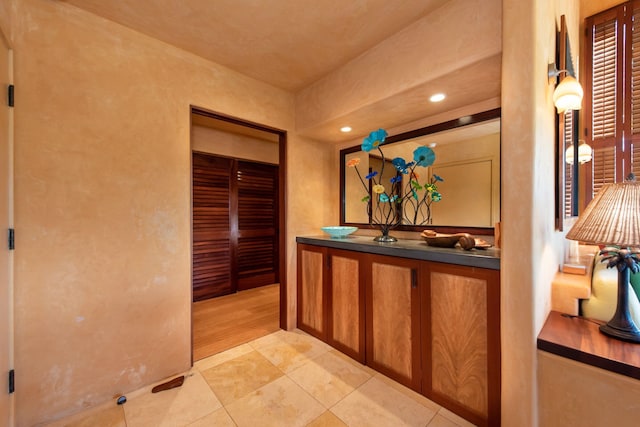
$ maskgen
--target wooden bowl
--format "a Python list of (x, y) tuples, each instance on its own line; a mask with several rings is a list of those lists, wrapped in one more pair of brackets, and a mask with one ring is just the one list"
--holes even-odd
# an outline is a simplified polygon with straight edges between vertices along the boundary
[(452, 234), (454, 235), (446, 234), (437, 234), (434, 236), (427, 236), (423, 234), (422, 236), (426, 242), (429, 246), (453, 248), (457, 244), (459, 240), (462, 235), (460, 234)]

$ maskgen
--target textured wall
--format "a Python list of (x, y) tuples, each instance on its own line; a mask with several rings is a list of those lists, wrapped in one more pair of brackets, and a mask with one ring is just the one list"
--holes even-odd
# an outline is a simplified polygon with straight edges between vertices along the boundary
[(540, 427), (598, 427), (602, 426), (633, 427), (638, 426), (638, 415), (640, 411), (640, 381), (538, 350), (538, 368), (540, 404), (539, 423)]
[(192, 131), (192, 146), (193, 150), (216, 154), (222, 156), (231, 157), (266, 163), (278, 164), (279, 158), (278, 144), (252, 137), (223, 131), (203, 126), (193, 126)]
[(538, 421), (536, 362), (536, 338), (549, 310), (550, 282), (562, 258), (563, 234), (555, 231), (554, 210), (554, 109), (552, 101), (553, 86), (547, 78), (547, 64), (553, 62), (555, 55), (555, 33), (560, 13), (570, 15), (569, 26), (577, 26), (578, 1), (541, 0), (522, 2), (518, 0), (503, 0), (502, 159), (502, 232), (501, 286), (502, 344), (502, 424), (508, 426), (536, 426)]
[[(190, 367), (190, 104), (282, 129), (293, 128), (293, 96), (62, 3), (39, 0), (18, 0), (15, 26), (16, 76), (16, 225), (19, 247), (16, 251), (16, 379), (20, 385), (16, 399), (19, 426), (27, 426), (86, 408)], [(296, 136), (291, 134), (292, 159), (299, 157)], [(306, 194), (298, 192), (289, 195), (292, 202)], [(292, 162), (290, 172), (299, 174), (298, 163)], [(295, 286), (293, 270), (289, 269), (290, 286)], [(296, 223), (295, 211), (289, 215), (291, 225)], [(309, 158), (299, 165), (308, 166)]]

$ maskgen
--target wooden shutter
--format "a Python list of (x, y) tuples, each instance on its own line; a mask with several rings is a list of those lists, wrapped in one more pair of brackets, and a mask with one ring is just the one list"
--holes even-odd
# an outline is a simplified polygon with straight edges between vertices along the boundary
[(232, 165), (231, 160), (193, 152), (193, 285), (193, 300), (197, 301), (234, 292), (232, 277), (231, 235), (230, 230), (230, 180)]
[(589, 101), (586, 105), (587, 129), (587, 141), (595, 149), (593, 163), (587, 175), (586, 200), (587, 203), (605, 182), (622, 182), (631, 171), (638, 175), (640, 168), (640, 0), (632, 0), (624, 3), (587, 19), (588, 36), (587, 45), (587, 92)]
[(238, 206), (238, 289), (242, 290), (278, 282), (278, 232), (277, 228), (278, 214), (278, 167), (274, 165), (263, 164), (239, 161), (237, 172)]
[(616, 152), (622, 151), (623, 122), (622, 124), (623, 108), (622, 104), (623, 96), (623, 51), (624, 9), (614, 9), (587, 19), (588, 36), (587, 63), (592, 66), (588, 67), (586, 86), (588, 101), (585, 106), (586, 128), (586, 142), (594, 149), (593, 158), (585, 174), (586, 188), (585, 204), (591, 200), (604, 183), (618, 181), (622, 172), (622, 156)]
[[(563, 167), (565, 176), (564, 179), (564, 203), (563, 208), (564, 216), (569, 217), (574, 216), (572, 203), (574, 167), (567, 165)], [(564, 126), (563, 124), (564, 140), (564, 153), (570, 147), (576, 143), (574, 136), (574, 120), (577, 113), (572, 110), (568, 110), (563, 113)]]
[(630, 91), (631, 105), (629, 105), (631, 121), (631, 135), (630, 154), (629, 159), (632, 165), (626, 173), (630, 171), (640, 178), (640, 9), (638, 2), (633, 2), (631, 46), (630, 81)]
[(196, 301), (268, 284), (278, 283), (279, 279), (278, 186), (279, 169), (277, 165), (265, 164), (243, 161), (193, 152), (193, 299)]
[(593, 48), (592, 52), (593, 62), (591, 85), (592, 89), (591, 98), (592, 111), (591, 118), (591, 139), (595, 141), (613, 139), (616, 135), (617, 95), (616, 87), (617, 83), (617, 71), (618, 41), (617, 22), (615, 18), (595, 25), (593, 31)]
[(616, 182), (616, 150), (614, 146), (605, 146), (603, 147), (598, 147), (593, 149), (592, 171), (593, 193), (594, 195), (601, 189), (604, 184)]

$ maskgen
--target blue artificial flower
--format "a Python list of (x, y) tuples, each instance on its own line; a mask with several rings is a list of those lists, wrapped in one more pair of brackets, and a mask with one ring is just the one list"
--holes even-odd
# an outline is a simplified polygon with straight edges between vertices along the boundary
[(397, 157), (392, 160), (392, 162), (393, 166), (399, 171), (403, 173), (407, 173), (407, 166), (406, 162), (403, 158)]
[(414, 159), (417, 165), (424, 167), (429, 166), (433, 164), (435, 160), (435, 154), (432, 149), (426, 146), (419, 146), (414, 152)]
[(399, 197), (398, 195), (393, 195), (390, 199), (391, 202), (395, 202)]
[(370, 133), (369, 136), (364, 139), (361, 148), (363, 151), (368, 152), (375, 148), (384, 143), (385, 139), (388, 134), (384, 129), (379, 129)]
[(376, 171), (374, 171), (370, 173), (365, 176), (365, 179), (369, 180), (377, 175), (379, 173)]
[(437, 202), (441, 200), (442, 199), (442, 195), (439, 192), (435, 191), (431, 193), (431, 197), (434, 202)]
[(387, 202), (389, 201), (389, 197), (386, 194), (382, 193), (384, 194), (380, 194), (379, 198), (380, 202)]
[(400, 182), (402, 180), (402, 176), (401, 175), (397, 175), (389, 179), (392, 184)]
[(439, 175), (433, 174), (433, 178), (437, 181), (443, 182), (444, 181), (443, 178), (442, 179)]

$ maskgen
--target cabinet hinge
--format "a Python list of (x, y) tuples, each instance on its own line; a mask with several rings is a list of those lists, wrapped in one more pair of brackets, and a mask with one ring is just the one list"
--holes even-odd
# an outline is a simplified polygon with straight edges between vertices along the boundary
[(417, 288), (417, 273), (416, 269), (411, 269), (411, 286), (413, 289)]
[(13, 369), (11, 369), (8, 374), (8, 393), (11, 394), (15, 392), (15, 373)]
[(328, 254), (326, 261), (326, 265), (327, 269), (331, 270), (331, 261), (332, 257), (329, 255)]
[(15, 248), (15, 231), (13, 228), (9, 228), (11, 229), (8, 229), (8, 249), (10, 250), (14, 250)]
[(10, 84), (7, 89), (7, 105), (10, 107), (14, 107), (14, 85)]

